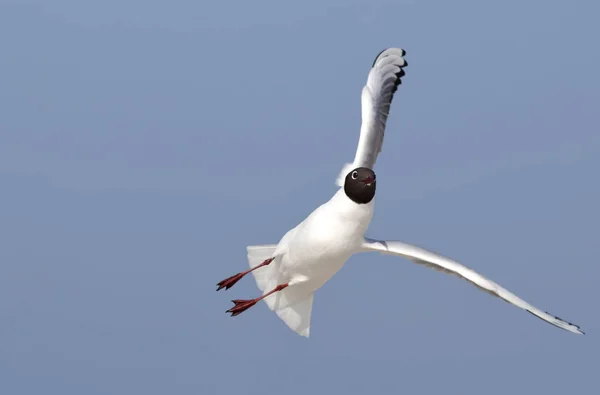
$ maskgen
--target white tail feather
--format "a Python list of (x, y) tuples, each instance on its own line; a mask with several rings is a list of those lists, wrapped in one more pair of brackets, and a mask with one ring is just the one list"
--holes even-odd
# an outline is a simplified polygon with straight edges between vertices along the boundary
[(293, 305), (276, 311), (276, 314), (293, 330), (300, 335), (308, 338), (310, 334), (310, 326), (311, 314), (314, 297), (314, 293), (311, 293), (307, 298)]
[[(252, 271), (252, 273), (256, 281), (258, 289), (264, 293), (269, 291), (277, 285), (273, 283), (277, 278), (277, 274), (278, 272), (273, 265), (268, 265), (259, 269)], [(276, 245), (259, 245), (255, 246), (247, 246), (247, 257), (250, 268), (256, 267), (257, 266), (266, 260), (273, 257), (274, 252), (276, 248)]]
[[(263, 299), (271, 311), (275, 311), (276, 313), (285, 324), (301, 336), (309, 337), (310, 329), (310, 322), (313, 300), (313, 292), (307, 295), (293, 285)], [(258, 288), (264, 295), (276, 287), (281, 282), (280, 274), (277, 265), (279, 260), (275, 259), (271, 264), (252, 271), (254, 277)], [(273, 257), (277, 245), (271, 245), (247, 246), (247, 256), (250, 268), (256, 267), (266, 260)]]

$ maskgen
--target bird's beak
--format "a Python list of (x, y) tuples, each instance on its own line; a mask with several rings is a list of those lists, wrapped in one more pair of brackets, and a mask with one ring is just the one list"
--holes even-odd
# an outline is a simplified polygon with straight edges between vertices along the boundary
[(374, 179), (372, 177), (369, 177), (365, 178), (362, 182), (368, 185), (371, 185), (373, 183)]

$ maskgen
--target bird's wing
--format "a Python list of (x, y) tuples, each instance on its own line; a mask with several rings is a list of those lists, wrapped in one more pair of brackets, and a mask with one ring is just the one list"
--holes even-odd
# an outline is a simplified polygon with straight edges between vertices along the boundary
[(419, 247), (397, 241), (384, 241), (365, 238), (361, 251), (377, 251), (383, 254), (390, 254), (404, 257), (415, 263), (423, 265), (449, 274), (453, 274), (463, 278), (487, 293), (502, 299), (525, 310), (543, 320), (562, 329), (578, 334), (584, 334), (578, 326), (554, 316), (535, 307), (499, 285), (471, 269), (449, 258), (437, 254)]
[(362, 110), (362, 121), (358, 145), (353, 163), (344, 166), (336, 182), (338, 186), (343, 186), (345, 176), (352, 168), (365, 167), (372, 169), (382, 148), (386, 124), (394, 94), (401, 83), (401, 78), (405, 73), (403, 69), (408, 64), (404, 59), (405, 51), (398, 48), (388, 48), (380, 53), (376, 58), (368, 75), (367, 81), (362, 90), (361, 100)]

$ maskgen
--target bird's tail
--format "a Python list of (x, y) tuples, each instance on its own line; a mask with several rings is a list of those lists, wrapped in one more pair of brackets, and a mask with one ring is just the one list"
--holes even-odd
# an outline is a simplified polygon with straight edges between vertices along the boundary
[[(278, 275), (278, 271), (275, 266), (276, 262), (273, 263), (253, 271), (252, 272), (257, 284), (257, 288), (264, 293), (268, 292), (276, 286), (277, 286)], [(274, 257), (273, 256), (277, 245), (274, 244), (270, 245), (265, 245), (247, 246), (247, 257), (250, 268), (253, 268), (259, 265), (266, 260)]]
[[(297, 333), (305, 337), (309, 337), (310, 329), (310, 322), (314, 293), (307, 294), (292, 286), (263, 299), (270, 309), (274, 311), (285, 324)], [(252, 272), (258, 288), (263, 294), (267, 293), (276, 287), (281, 281), (278, 265), (278, 258), (270, 264), (253, 271)], [(249, 264), (251, 268), (256, 267), (266, 260), (273, 257), (277, 245), (259, 245), (247, 247), (247, 256)]]

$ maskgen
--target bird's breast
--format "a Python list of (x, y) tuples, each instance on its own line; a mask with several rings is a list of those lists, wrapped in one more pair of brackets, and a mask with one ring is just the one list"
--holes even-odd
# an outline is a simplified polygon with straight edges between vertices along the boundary
[(340, 215), (339, 213), (325, 211), (308, 219), (300, 226), (288, 246), (283, 269), (288, 277), (299, 275), (310, 278), (316, 288), (321, 286), (339, 270), (353, 253), (362, 245), (363, 237), (370, 219), (357, 216)]

